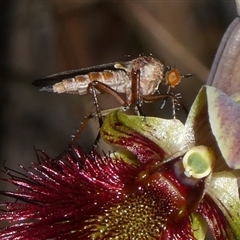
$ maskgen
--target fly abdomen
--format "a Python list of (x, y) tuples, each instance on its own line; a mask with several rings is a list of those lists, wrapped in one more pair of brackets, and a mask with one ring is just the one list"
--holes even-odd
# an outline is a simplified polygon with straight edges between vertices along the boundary
[(45, 87), (40, 90), (45, 91), (51, 91), (55, 93), (67, 93), (83, 95), (89, 93), (88, 88), (89, 84), (94, 81), (98, 81), (103, 83), (118, 91), (119, 92), (124, 92), (123, 86), (125, 85), (126, 78), (128, 78), (125, 72), (121, 70), (115, 71), (109, 70), (105, 70), (101, 72), (91, 72), (87, 74), (83, 75), (78, 75), (74, 77), (62, 80), (61, 82), (55, 83), (50, 90), (50, 87)]

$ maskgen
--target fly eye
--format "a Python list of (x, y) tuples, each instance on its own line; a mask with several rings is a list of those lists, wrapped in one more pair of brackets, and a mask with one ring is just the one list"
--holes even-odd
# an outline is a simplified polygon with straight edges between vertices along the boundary
[(166, 77), (165, 75), (166, 82), (169, 86), (173, 88), (181, 82), (181, 76), (178, 70), (174, 68), (166, 72)]
[(213, 168), (215, 160), (215, 157), (213, 152), (211, 148), (204, 146), (200, 145), (202, 146), (196, 146), (192, 148), (187, 152), (183, 158), (183, 165), (185, 170), (184, 173), (187, 177), (193, 177), (199, 179), (205, 177), (210, 174)]

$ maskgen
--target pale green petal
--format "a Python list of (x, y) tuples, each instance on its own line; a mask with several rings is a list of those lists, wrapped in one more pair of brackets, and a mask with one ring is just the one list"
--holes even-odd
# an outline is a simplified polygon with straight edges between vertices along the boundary
[(190, 110), (187, 120), (185, 124), (187, 130), (191, 135), (196, 146), (197, 145), (203, 145), (211, 147), (214, 143), (215, 139), (211, 132), (211, 128), (209, 122), (208, 110), (207, 101), (206, 90), (206, 86), (203, 86), (200, 90)]
[(112, 159), (122, 159), (123, 161), (128, 163), (129, 164), (139, 165), (140, 163), (140, 162), (136, 157), (136, 156), (129, 151), (128, 151), (124, 149), (122, 150), (121, 150), (111, 153), (110, 156)]
[(238, 104), (231, 98), (221, 91), (213, 87), (206, 87), (207, 94), (209, 119), (211, 126), (212, 131), (215, 137), (218, 144), (220, 150), (228, 166), (234, 169), (240, 169), (240, 146), (239, 142), (240, 136), (240, 105)]
[(238, 92), (232, 95), (231, 94), (231, 98), (239, 104), (240, 104), (240, 92)]
[(143, 117), (123, 115), (128, 118), (127, 124), (130, 128), (144, 136), (148, 138), (155, 143), (166, 152), (168, 156), (171, 156), (178, 152), (186, 151), (193, 145), (190, 141), (186, 132), (185, 127), (179, 120), (175, 119), (164, 119), (152, 117), (146, 117), (144, 120)]
[[(170, 120), (152, 117), (146, 117), (127, 115), (120, 111), (114, 111), (107, 116), (101, 129), (101, 135), (104, 140), (109, 143), (126, 148), (135, 154), (135, 151), (144, 151), (144, 147), (149, 153), (149, 150), (155, 152), (155, 146), (164, 151), (164, 158), (179, 154), (186, 151), (193, 146), (193, 143), (183, 124), (179, 120), (175, 119)], [(150, 142), (146, 146), (146, 141), (151, 141), (155, 144), (153, 146)], [(128, 144), (128, 140), (132, 140), (132, 144)]]
[(208, 187), (207, 191), (208, 193), (212, 198), (221, 210), (225, 216), (231, 227), (234, 234), (238, 240), (240, 239), (240, 204), (238, 188), (237, 179), (235, 175), (230, 172), (223, 171), (225, 172), (213, 173), (212, 175), (212, 179), (210, 184)]
[(219, 146), (212, 132), (211, 126), (209, 120), (209, 108), (208, 110), (209, 101), (211, 101), (207, 95), (207, 89), (212, 87), (207, 86), (203, 86), (199, 92), (190, 110), (190, 112), (185, 125), (188, 130), (189, 134), (193, 136), (193, 141), (195, 141), (195, 145), (203, 145), (211, 148), (214, 152), (217, 160), (216, 165), (214, 171), (220, 171), (225, 170), (228, 168), (224, 159), (219, 149)]
[[(206, 87), (207, 86), (203, 86), (200, 90), (194, 101), (192, 105), (187, 119), (185, 125), (188, 129), (188, 131), (192, 133), (195, 137), (196, 139), (196, 132), (197, 130), (195, 129), (197, 124), (199, 123), (197, 120), (198, 117), (201, 117), (204, 122), (207, 120), (208, 120), (207, 107)], [(201, 125), (205, 125), (202, 122), (201, 120)]]

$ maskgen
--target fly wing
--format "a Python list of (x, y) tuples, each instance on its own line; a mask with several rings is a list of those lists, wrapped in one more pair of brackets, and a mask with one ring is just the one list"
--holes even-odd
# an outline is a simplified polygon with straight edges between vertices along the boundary
[(73, 78), (76, 76), (81, 75), (85, 75), (92, 72), (100, 72), (106, 70), (116, 70), (115, 63), (107, 63), (109, 64), (104, 64), (91, 67), (74, 70), (66, 71), (58, 73), (39, 79), (32, 82), (33, 85), (39, 88), (44, 91), (51, 91), (51, 87), (55, 84), (62, 81), (66, 79)]

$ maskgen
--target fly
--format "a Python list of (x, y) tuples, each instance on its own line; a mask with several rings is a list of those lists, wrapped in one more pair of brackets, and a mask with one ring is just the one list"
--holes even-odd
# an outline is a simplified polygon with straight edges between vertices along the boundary
[[(92, 94), (94, 98), (94, 103), (96, 107), (96, 113), (86, 117), (86, 123), (82, 125), (84, 128), (89, 118), (98, 116), (100, 127), (102, 124), (102, 119), (103, 111), (100, 111), (99, 104), (97, 98), (97, 94), (102, 93), (107, 93), (114, 97), (120, 104), (125, 111), (132, 106), (134, 106), (139, 114), (142, 115), (141, 105), (146, 102), (151, 102), (163, 99), (163, 102), (160, 108), (163, 108), (168, 98), (171, 98), (172, 102), (172, 112), (174, 119), (176, 115), (176, 106), (181, 105), (177, 99), (181, 97), (177, 94), (173, 94), (173, 89), (180, 83), (182, 78), (186, 78), (192, 76), (193, 74), (189, 74), (181, 75), (177, 69), (169, 66), (165, 66), (162, 62), (150, 56), (141, 56), (130, 61), (104, 64), (98, 66), (63, 72), (51, 75), (33, 82), (34, 85), (40, 88), (40, 91), (44, 91), (56, 93), (65, 93), (83, 95), (88, 94)], [(167, 86), (166, 92), (163, 94), (159, 94), (159, 86), (162, 84)], [(125, 98), (120, 94), (125, 94)], [(83, 130), (79, 129), (79, 133)], [(76, 135), (74, 139), (76, 140)]]

